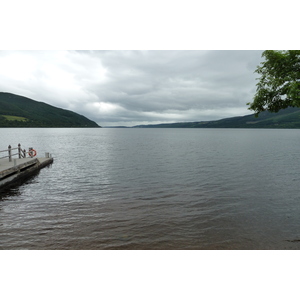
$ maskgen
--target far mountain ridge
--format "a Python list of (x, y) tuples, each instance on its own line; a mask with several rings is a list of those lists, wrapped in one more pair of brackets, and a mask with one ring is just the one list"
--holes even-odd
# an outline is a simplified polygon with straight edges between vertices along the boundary
[(68, 110), (60, 108), (22, 96), (4, 92), (0, 92), (0, 127), (55, 127), (57, 128), (62, 127), (66, 128), (70, 127), (85, 128), (101, 127), (95, 122), (90, 120), (84, 116)]
[(300, 108), (296, 107), (290, 107), (276, 113), (272, 113), (267, 111), (261, 112), (257, 118), (254, 114), (249, 115), (226, 118), (218, 120), (212, 121), (185, 122), (171, 123), (160, 124), (150, 125), (137, 125), (132, 128), (286, 128), (295, 129), (300, 128)]

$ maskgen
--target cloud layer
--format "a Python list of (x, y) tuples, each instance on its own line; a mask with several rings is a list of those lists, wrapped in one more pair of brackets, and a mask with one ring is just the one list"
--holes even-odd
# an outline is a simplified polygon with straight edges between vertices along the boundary
[(195, 50), (187, 51), (118, 51), (0, 51), (0, 91), (11, 92), (82, 114), (103, 126), (124, 125), (130, 126), (140, 124), (186, 121), (203, 121), (248, 114), (246, 103), (252, 100), (256, 87), (255, 72), (256, 66), (260, 63), (262, 51), (199, 51)]

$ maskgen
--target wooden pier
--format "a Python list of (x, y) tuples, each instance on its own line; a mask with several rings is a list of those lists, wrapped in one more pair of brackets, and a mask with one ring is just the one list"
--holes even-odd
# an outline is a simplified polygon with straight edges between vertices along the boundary
[[(8, 155), (0, 158), (0, 189), (10, 186), (17, 185), (20, 181), (28, 178), (32, 175), (37, 171), (44, 167), (53, 163), (53, 159), (49, 153), (45, 153), (45, 157), (35, 157), (36, 151), (30, 147), (28, 153), (24, 150), (20, 150), (20, 143), (18, 148), (14, 148), (8, 147), (8, 150), (4, 150), (0, 151), (1, 152), (8, 152)], [(13, 150), (18, 150), (19, 153), (13, 154)], [(17, 158), (13, 158), (13, 156), (17, 156)], [(25, 155), (28, 154), (28, 157)]]

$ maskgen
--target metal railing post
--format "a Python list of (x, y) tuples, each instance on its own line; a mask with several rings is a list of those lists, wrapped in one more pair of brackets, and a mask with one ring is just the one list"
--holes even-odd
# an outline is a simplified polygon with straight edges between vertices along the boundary
[(22, 152), (20, 142), (18, 145), (18, 152), (19, 158), (20, 160), (22, 156), (21, 155), (21, 150)]
[(8, 150), (9, 162), (13, 161), (12, 160), (11, 155), (11, 145), (8, 146)]

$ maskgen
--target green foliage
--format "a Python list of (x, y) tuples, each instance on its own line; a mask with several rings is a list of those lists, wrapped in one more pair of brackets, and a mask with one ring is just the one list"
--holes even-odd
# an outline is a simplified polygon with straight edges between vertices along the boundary
[(266, 59), (257, 68), (255, 72), (261, 75), (257, 84), (257, 90), (252, 103), (246, 103), (250, 106), (249, 109), (255, 111), (256, 116), (263, 111), (277, 112), (288, 107), (300, 107), (300, 50), (291, 50), (283, 51), (265, 50), (262, 55)]
[[(4, 93), (0, 92), (0, 127), (100, 127), (99, 125), (83, 116), (68, 110), (61, 109), (53, 106), (24, 97), (8, 93)], [(21, 119), (25, 122), (20, 122)]]
[(2, 115), (3, 117), (9, 121), (21, 121), (25, 122), (29, 120), (23, 117), (16, 116), (6, 115)]

